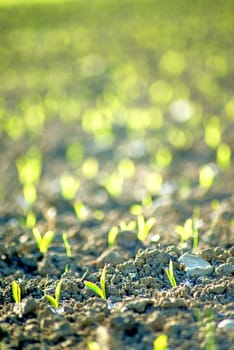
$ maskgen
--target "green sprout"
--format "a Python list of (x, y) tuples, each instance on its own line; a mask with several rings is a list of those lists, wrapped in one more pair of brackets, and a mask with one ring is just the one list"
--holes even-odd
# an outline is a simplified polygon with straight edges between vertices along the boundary
[(213, 185), (214, 180), (216, 173), (216, 171), (213, 166), (212, 166), (208, 164), (202, 166), (199, 171), (199, 183), (201, 187), (207, 190), (211, 188)]
[(193, 238), (193, 250), (197, 249), (198, 245), (199, 237), (199, 213), (200, 209), (195, 207), (194, 211), (193, 218), (189, 218), (185, 221), (183, 226), (181, 225), (177, 225), (175, 229), (176, 233), (180, 236), (180, 244), (183, 246), (189, 239)]
[(32, 210), (29, 210), (26, 215), (25, 222), (26, 227), (30, 229), (33, 229), (31, 228), (35, 227), (36, 223), (37, 220), (36, 215)]
[(131, 221), (128, 223), (127, 223), (124, 221), (120, 221), (119, 226), (122, 231), (131, 231), (135, 229), (136, 227), (136, 222), (137, 221), (133, 220)]
[(166, 168), (170, 166), (172, 159), (172, 154), (169, 148), (164, 147), (160, 147), (157, 152), (155, 156), (155, 162), (158, 167), (162, 168)]
[(75, 177), (68, 175), (63, 175), (60, 179), (61, 191), (63, 198), (67, 200), (70, 200), (74, 198), (76, 193), (80, 186), (80, 184), (79, 180)]
[(107, 179), (104, 184), (104, 186), (109, 194), (114, 197), (118, 197), (122, 194), (123, 186), (123, 182), (124, 178), (117, 172), (113, 172)]
[(37, 192), (36, 188), (34, 184), (27, 184), (23, 185), (23, 196), (26, 202), (31, 205), (35, 203), (37, 198)]
[(204, 131), (205, 131), (204, 138), (206, 144), (211, 148), (215, 148), (220, 144), (222, 137), (222, 132), (221, 123), (218, 117), (215, 117), (217, 116), (209, 118), (209, 119), (206, 123)]
[(97, 159), (90, 157), (85, 160), (82, 166), (82, 172), (85, 178), (89, 179), (93, 179), (97, 175), (99, 166)]
[(135, 166), (134, 162), (130, 159), (126, 158), (119, 161), (118, 166), (118, 171), (120, 175), (124, 178), (129, 178), (134, 176), (135, 172)]
[(107, 265), (105, 265), (102, 271), (100, 278), (100, 284), (101, 288), (97, 285), (92, 282), (85, 280), (84, 283), (87, 288), (91, 290), (98, 295), (103, 299), (106, 300), (106, 294), (105, 279), (106, 275)]
[(161, 174), (159, 173), (153, 172), (148, 175), (146, 179), (146, 187), (149, 193), (153, 195), (158, 194), (160, 191), (162, 187), (163, 182), (163, 178)]
[(146, 221), (142, 215), (141, 215), (137, 217), (138, 229), (138, 239), (142, 241), (145, 241), (147, 238), (150, 232), (156, 221), (156, 219), (152, 217)]
[(89, 214), (88, 210), (84, 204), (80, 201), (76, 201), (73, 206), (75, 212), (77, 217), (80, 221), (85, 221), (88, 217), (88, 212)]
[(64, 270), (64, 273), (68, 273), (69, 271), (69, 265), (67, 263)]
[(137, 216), (142, 215), (143, 211), (148, 207), (152, 205), (152, 195), (150, 194), (146, 194), (142, 199), (142, 204), (133, 204), (130, 208), (130, 212), (135, 216)]
[(88, 341), (87, 346), (88, 344), (88, 350), (101, 350), (100, 346), (97, 342), (93, 341)]
[(169, 264), (169, 268), (166, 268), (165, 270), (168, 278), (170, 282), (172, 287), (176, 287), (177, 285), (177, 284), (176, 280), (174, 276), (174, 272), (173, 263), (171, 259), (170, 258)]
[(59, 305), (60, 296), (61, 292), (61, 288), (63, 280), (62, 277), (59, 282), (57, 284), (55, 292), (55, 297), (53, 297), (50, 295), (46, 294), (45, 296), (46, 298), (55, 309), (58, 309)]
[(63, 232), (62, 236), (65, 248), (66, 249), (66, 253), (67, 257), (70, 257), (68, 258), (72, 257), (71, 248), (67, 237), (67, 233), (65, 232)]
[(168, 348), (168, 339), (167, 335), (163, 334), (160, 335), (154, 340), (153, 345), (153, 350), (167, 350)]
[(40, 252), (44, 254), (45, 253), (46, 253), (48, 249), (50, 244), (52, 241), (54, 237), (54, 232), (52, 231), (48, 231), (42, 236), (39, 230), (35, 227), (34, 227), (32, 231), (35, 239), (36, 241)]
[(31, 205), (36, 201), (37, 197), (36, 185), (38, 182), (41, 174), (42, 164), (42, 156), (39, 150), (35, 148), (31, 148), (26, 154), (16, 160), (16, 165), (18, 173), (18, 177), (23, 187), (23, 195), (26, 202)]
[(27, 154), (17, 159), (16, 162), (17, 169), (20, 182), (24, 185), (34, 184), (34, 185), (38, 183), (40, 177), (42, 166), (42, 156), (40, 152), (40, 151), (35, 148), (31, 148), (27, 153)]
[(15, 281), (13, 281), (12, 284), (12, 294), (14, 299), (17, 304), (19, 304), (21, 301), (21, 290), (19, 284)]
[(117, 226), (113, 226), (108, 233), (108, 239), (107, 237), (108, 245), (109, 247), (113, 246), (115, 242), (117, 236), (119, 232), (119, 228)]
[(232, 152), (231, 147), (227, 144), (226, 144), (223, 143), (219, 145), (216, 152), (216, 162), (220, 169), (225, 170), (229, 168), (231, 164)]
[(128, 223), (127, 223), (124, 221), (120, 221), (118, 226), (113, 226), (108, 233), (108, 239), (107, 237), (108, 245), (109, 247), (113, 246), (115, 242), (116, 238), (119, 233), (119, 230), (124, 231), (131, 231), (135, 229), (136, 227), (136, 222), (137, 221), (133, 220)]

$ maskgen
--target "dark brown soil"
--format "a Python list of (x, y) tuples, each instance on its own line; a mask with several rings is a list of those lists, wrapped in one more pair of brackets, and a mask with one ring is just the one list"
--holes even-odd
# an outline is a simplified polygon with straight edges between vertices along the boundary
[[(189, 14), (185, 8), (181, 9), (194, 31), (177, 29), (182, 18), (176, 8), (174, 17), (171, 5), (160, 5), (158, 22), (162, 27), (162, 33), (157, 36), (158, 43), (147, 42), (146, 38), (156, 35), (147, 19), (154, 23), (155, 4), (143, 7), (139, 2), (129, 15), (130, 4), (111, 6), (106, 2), (89, 10), (85, 4), (53, 7), (18, 7), (18, 19), (14, 14), (14, 8), (0, 8), (2, 65), (2, 73), (0, 121), (0, 193), (1, 197), (0, 218), (0, 350), (10, 349), (39, 350), (53, 349), (152, 350), (155, 339), (162, 334), (167, 334), (169, 350), (229, 350), (234, 349), (234, 246), (234, 170), (232, 160), (223, 169), (217, 160), (217, 148), (224, 143), (234, 152), (233, 125), (233, 68), (232, 61), (233, 43), (229, 42), (233, 29), (230, 14), (231, 3), (224, 2), (223, 11), (209, 3)], [(42, 153), (42, 173), (36, 185), (37, 199), (31, 206), (25, 200), (17, 170), (17, 160), (28, 152), (33, 146)], [(170, 49), (184, 53), (187, 64), (181, 76), (160, 69), (160, 58)], [(24, 223), (29, 211), (33, 211), (37, 218), (36, 226), (42, 234), (50, 230), (54, 230), (55, 236), (46, 254), (40, 253), (31, 228)], [(199, 224), (198, 246), (193, 249), (193, 236), (182, 243), (175, 227), (194, 217), (196, 211), (199, 215), (193, 221)], [(180, 259), (185, 252), (196, 255), (210, 264), (210, 272), (190, 273)], [(167, 81), (173, 86), (174, 98), (162, 103), (152, 98), (153, 84), (159, 80)], [(141, 215), (157, 219), (145, 240), (139, 240), (138, 229), (127, 225)], [(79, 180), (80, 186), (73, 199), (65, 199), (61, 192), (61, 178), (65, 173)], [(170, 108), (177, 100), (189, 102), (194, 109), (193, 116), (184, 121), (177, 119)], [(106, 283), (106, 301), (84, 286), (85, 279), (99, 285), (101, 272), (107, 264)], [(211, 120), (218, 124), (221, 131), (221, 140), (214, 146), (209, 145), (204, 135)], [(205, 189), (199, 181), (200, 170), (205, 164), (215, 170), (214, 184)], [(45, 294), (54, 295), (57, 283), (63, 278), (58, 310), (48, 303)], [(172, 159), (168, 166), (157, 163), (158, 149), (167, 149)], [(87, 216), (82, 219), (77, 217), (73, 207), (74, 201), (80, 201), (87, 208)], [(97, 173), (89, 178), (84, 168), (90, 158), (98, 163)], [(135, 172), (128, 178), (129, 169), (120, 171), (120, 162), (129, 158), (135, 166)], [(12, 296), (12, 281), (16, 281), (21, 289), (21, 302), (17, 305)], [(177, 286), (172, 287), (166, 273), (171, 259)], [(113, 246), (108, 245), (108, 235), (113, 226), (117, 226), (119, 231)], [(62, 236), (66, 232), (73, 256), (67, 256)], [(113, 186), (115, 191), (123, 181), (119, 193), (112, 191), (108, 186), (111, 176), (118, 178)], [(76, 153), (70, 158), (68, 152), (70, 144), (76, 144)], [(181, 130), (186, 139), (186, 143), (178, 145)], [(200, 27), (210, 10), (210, 23)], [(164, 123), (155, 128), (162, 113)], [(197, 83), (203, 74), (207, 74), (206, 80)], [(172, 35), (174, 27), (176, 32), (176, 44)], [(155, 189), (157, 179), (163, 182)], [(40, 112), (45, 117), (40, 125)], [(153, 113), (153, 118), (146, 118), (147, 113)], [(104, 119), (99, 130), (98, 121)], [(34, 128), (32, 120), (39, 122)]]

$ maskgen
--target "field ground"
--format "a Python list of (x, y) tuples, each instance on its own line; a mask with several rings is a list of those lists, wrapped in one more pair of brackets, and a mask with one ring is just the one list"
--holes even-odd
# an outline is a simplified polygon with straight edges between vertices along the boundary
[[(212, 350), (233, 350), (234, 270), (234, 170), (233, 166), (234, 136), (234, 22), (232, 1), (181, 2), (159, 1), (106, 1), (13, 4), (0, 7), (0, 199), (0, 350), (13, 349), (164, 350), (154, 341), (162, 335), (167, 335), (167, 348), (173, 350), (199, 349)], [(99, 286), (102, 269), (106, 269), (106, 296), (101, 297), (88, 288), (85, 281), (91, 281)], [(182, 257), (185, 252), (199, 257), (209, 264), (191, 272)], [(54, 296), (59, 280), (62, 284), (58, 308), (50, 304), (46, 295)], [(34, 239), (41, 235), (54, 235), (47, 251)], [(171, 260), (177, 285), (173, 287), (166, 272)], [(12, 281), (16, 281), (20, 289), (13, 299)]]

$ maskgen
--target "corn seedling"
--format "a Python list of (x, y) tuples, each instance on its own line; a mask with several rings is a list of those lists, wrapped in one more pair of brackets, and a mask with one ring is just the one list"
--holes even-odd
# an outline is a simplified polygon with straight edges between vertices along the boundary
[(147, 238), (150, 232), (156, 221), (156, 219), (152, 217), (146, 221), (142, 215), (141, 215), (137, 217), (138, 231), (138, 239), (142, 241), (145, 241)]
[(143, 206), (139, 204), (133, 204), (130, 208), (130, 210), (131, 214), (136, 216), (141, 215), (142, 215), (143, 211)]
[(88, 214), (89, 214), (88, 210), (84, 204), (80, 201), (76, 201), (73, 206), (75, 212), (77, 217), (80, 221), (84, 221), (88, 218)]
[(93, 341), (89, 341), (87, 344), (88, 346), (88, 350), (101, 350), (100, 346), (97, 342)]
[(154, 340), (153, 345), (153, 350), (167, 350), (168, 348), (168, 339), (167, 335), (163, 334), (160, 335)]
[(103, 184), (109, 194), (114, 197), (118, 197), (122, 194), (123, 186), (123, 182), (124, 178), (117, 172), (113, 172)]
[(71, 248), (67, 237), (67, 233), (65, 232), (63, 232), (62, 237), (66, 251), (67, 258), (68, 256), (69, 258), (72, 257)]
[(36, 214), (34, 212), (30, 210), (29, 212), (28, 210), (25, 220), (25, 224), (27, 228), (32, 229), (34, 226), (35, 228), (36, 222), (37, 221)]
[(207, 164), (203, 166), (202, 166), (199, 171), (199, 183), (201, 187), (207, 190), (209, 190), (213, 185), (215, 177), (217, 173), (217, 166), (214, 164)]
[(57, 309), (59, 307), (59, 303), (61, 291), (61, 288), (63, 280), (62, 277), (59, 282), (57, 284), (55, 292), (55, 297), (53, 297), (50, 295), (46, 294), (45, 296), (46, 298), (55, 309)]
[(134, 204), (130, 207), (130, 211), (134, 216), (138, 216), (143, 214), (144, 209), (152, 205), (152, 195), (150, 194), (146, 194), (142, 199), (142, 204)]
[(198, 217), (199, 215), (199, 208), (194, 210), (194, 213), (193, 218), (188, 218), (185, 222), (183, 226), (181, 225), (177, 225), (175, 229), (176, 233), (180, 236), (180, 245), (183, 247), (189, 239), (193, 239), (193, 250), (197, 249), (198, 245), (199, 235), (199, 230), (200, 222)]
[(149, 174), (146, 179), (146, 187), (149, 193), (152, 195), (158, 194), (161, 191), (163, 183), (163, 178), (161, 174), (157, 173), (154, 172)]
[(120, 229), (120, 230), (125, 231), (131, 231), (135, 229), (136, 227), (136, 221), (134, 220), (130, 221), (128, 224), (124, 221), (120, 221), (119, 225)]
[(26, 184), (24, 185), (23, 186), (23, 195), (24, 199), (29, 205), (33, 205), (36, 201), (37, 197), (37, 192), (36, 188), (34, 184)]
[(97, 159), (92, 157), (90, 157), (85, 160), (82, 166), (82, 172), (85, 178), (90, 179), (94, 179), (97, 174), (99, 169), (99, 165)]
[(25, 155), (21, 157), (16, 160), (16, 164), (18, 172), (18, 176), (20, 181), (23, 185), (30, 185), (34, 184), (34, 185), (38, 183), (40, 177), (42, 166), (42, 156), (40, 152), (40, 151), (35, 148), (31, 148), (26, 155)]
[(120, 221), (119, 225), (117, 226), (113, 226), (108, 233), (108, 245), (109, 247), (114, 245), (116, 238), (119, 232), (119, 230), (124, 231), (131, 231), (135, 229), (136, 227), (136, 222), (137, 221), (133, 220), (128, 223), (128, 224), (124, 221)]
[(80, 186), (80, 183), (78, 179), (72, 176), (68, 175), (64, 175), (60, 178), (61, 192), (61, 193), (64, 199), (69, 200), (73, 199), (74, 198), (76, 193)]
[(108, 233), (108, 239), (107, 237), (108, 245), (109, 247), (113, 246), (115, 242), (117, 236), (119, 232), (119, 230), (117, 226), (113, 226)]
[(177, 285), (177, 283), (174, 276), (174, 272), (173, 263), (171, 259), (170, 259), (169, 263), (169, 267), (165, 269), (167, 276), (170, 282), (172, 287), (176, 287)]
[(103, 299), (106, 299), (106, 294), (105, 279), (106, 275), (107, 265), (105, 265), (102, 271), (100, 278), (100, 287), (92, 282), (85, 280), (84, 283), (87, 288), (91, 290), (98, 295)]
[(31, 148), (26, 155), (21, 157), (16, 160), (16, 164), (18, 175), (19, 180), (23, 187), (23, 195), (26, 202), (31, 205), (36, 202), (37, 196), (36, 185), (38, 182), (41, 174), (42, 164), (42, 156), (39, 150), (35, 148)]
[(12, 284), (12, 294), (15, 302), (18, 304), (21, 302), (21, 290), (19, 284), (15, 281), (13, 281)]
[(52, 241), (54, 237), (54, 232), (52, 231), (48, 231), (42, 236), (39, 230), (35, 227), (34, 227), (32, 231), (35, 239), (36, 241), (40, 252), (44, 254), (45, 253), (46, 253), (48, 249), (50, 244)]
[(124, 178), (129, 178), (134, 176), (135, 172), (135, 166), (134, 162), (130, 159), (126, 158), (119, 161), (118, 166), (118, 173)]
[(220, 169), (223, 170), (224, 170), (228, 169), (231, 165), (232, 152), (231, 147), (227, 144), (220, 144), (217, 149), (216, 154), (216, 162)]

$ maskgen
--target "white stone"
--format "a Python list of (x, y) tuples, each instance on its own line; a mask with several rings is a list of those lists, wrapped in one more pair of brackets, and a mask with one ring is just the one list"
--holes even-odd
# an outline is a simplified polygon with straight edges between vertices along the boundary
[(225, 319), (218, 324), (218, 328), (223, 330), (228, 331), (234, 330), (234, 320), (232, 319)]
[(185, 271), (191, 276), (197, 276), (206, 275), (212, 273), (213, 269), (213, 268), (208, 262), (203, 259), (192, 254), (186, 253), (179, 258), (179, 262), (183, 264), (185, 267)]

